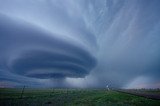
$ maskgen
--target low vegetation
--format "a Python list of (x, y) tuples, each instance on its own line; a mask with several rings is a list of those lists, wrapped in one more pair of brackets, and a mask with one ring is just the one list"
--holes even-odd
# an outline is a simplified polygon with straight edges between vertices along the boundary
[(128, 94), (114, 91), (109, 91), (102, 89), (25, 89), (22, 98), (21, 97), (21, 89), (0, 89), (0, 106), (43, 106), (47, 105), (54, 106), (95, 106), (103, 106), (107, 105), (108, 106), (160, 106), (160, 100), (154, 100)]

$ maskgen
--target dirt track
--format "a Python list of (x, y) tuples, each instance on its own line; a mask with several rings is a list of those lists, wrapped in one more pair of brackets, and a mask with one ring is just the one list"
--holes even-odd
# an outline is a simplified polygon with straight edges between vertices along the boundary
[(137, 91), (123, 90), (115, 90), (115, 91), (124, 93), (138, 96), (144, 97), (149, 99), (160, 100), (160, 94), (155, 94), (151, 93), (153, 94), (149, 93), (148, 93)]

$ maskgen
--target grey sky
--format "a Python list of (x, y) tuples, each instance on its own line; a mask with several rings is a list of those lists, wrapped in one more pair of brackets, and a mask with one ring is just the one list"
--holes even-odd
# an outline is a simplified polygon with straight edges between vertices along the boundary
[(160, 30), (160, 0), (64, 0), (13, 0), (15, 1), (7, 0), (0, 0), (0, 86), (6, 85), (17, 86), (22, 86), (24, 83), (29, 86), (33, 87), (37, 86), (39, 87), (45, 83), (46, 87), (52, 86), (57, 87), (104, 87), (108, 84), (113, 87), (134, 88), (142, 88), (140, 87), (153, 88), (160, 87)]

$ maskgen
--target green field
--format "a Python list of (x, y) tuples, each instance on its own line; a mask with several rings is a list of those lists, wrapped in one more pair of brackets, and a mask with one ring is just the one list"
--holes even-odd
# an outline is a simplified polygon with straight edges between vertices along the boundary
[(101, 89), (25, 89), (24, 91), (23, 98), (20, 98), (21, 94), (21, 89), (0, 89), (0, 106), (46, 106), (44, 105), (49, 106), (74, 106), (76, 105), (81, 106), (115, 106), (160, 106), (160, 100), (153, 100), (145, 98), (132, 95), (118, 92), (114, 91), (108, 91)]

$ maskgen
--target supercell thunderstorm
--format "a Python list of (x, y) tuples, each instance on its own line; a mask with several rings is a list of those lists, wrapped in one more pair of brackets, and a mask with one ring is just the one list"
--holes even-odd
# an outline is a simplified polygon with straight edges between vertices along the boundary
[(129, 88), (136, 87), (140, 85), (146, 85), (144, 87), (149, 87), (152, 82), (152, 87), (159, 87), (160, 64), (160, 35), (160, 16), (159, 12), (160, 8), (160, 4), (159, 0), (151, 0), (153, 1), (145, 0), (99, 0), (45, 0), (16, 0), (12, 1), (8, 0), (0, 0), (0, 74), (0, 81), (8, 83), (14, 86), (20, 86), (24, 84), (31, 86), (41, 86), (45, 82), (46, 86), (50, 86), (51, 82), (53, 86), (82, 87), (103, 87), (107, 84), (117, 87), (125, 87)]

